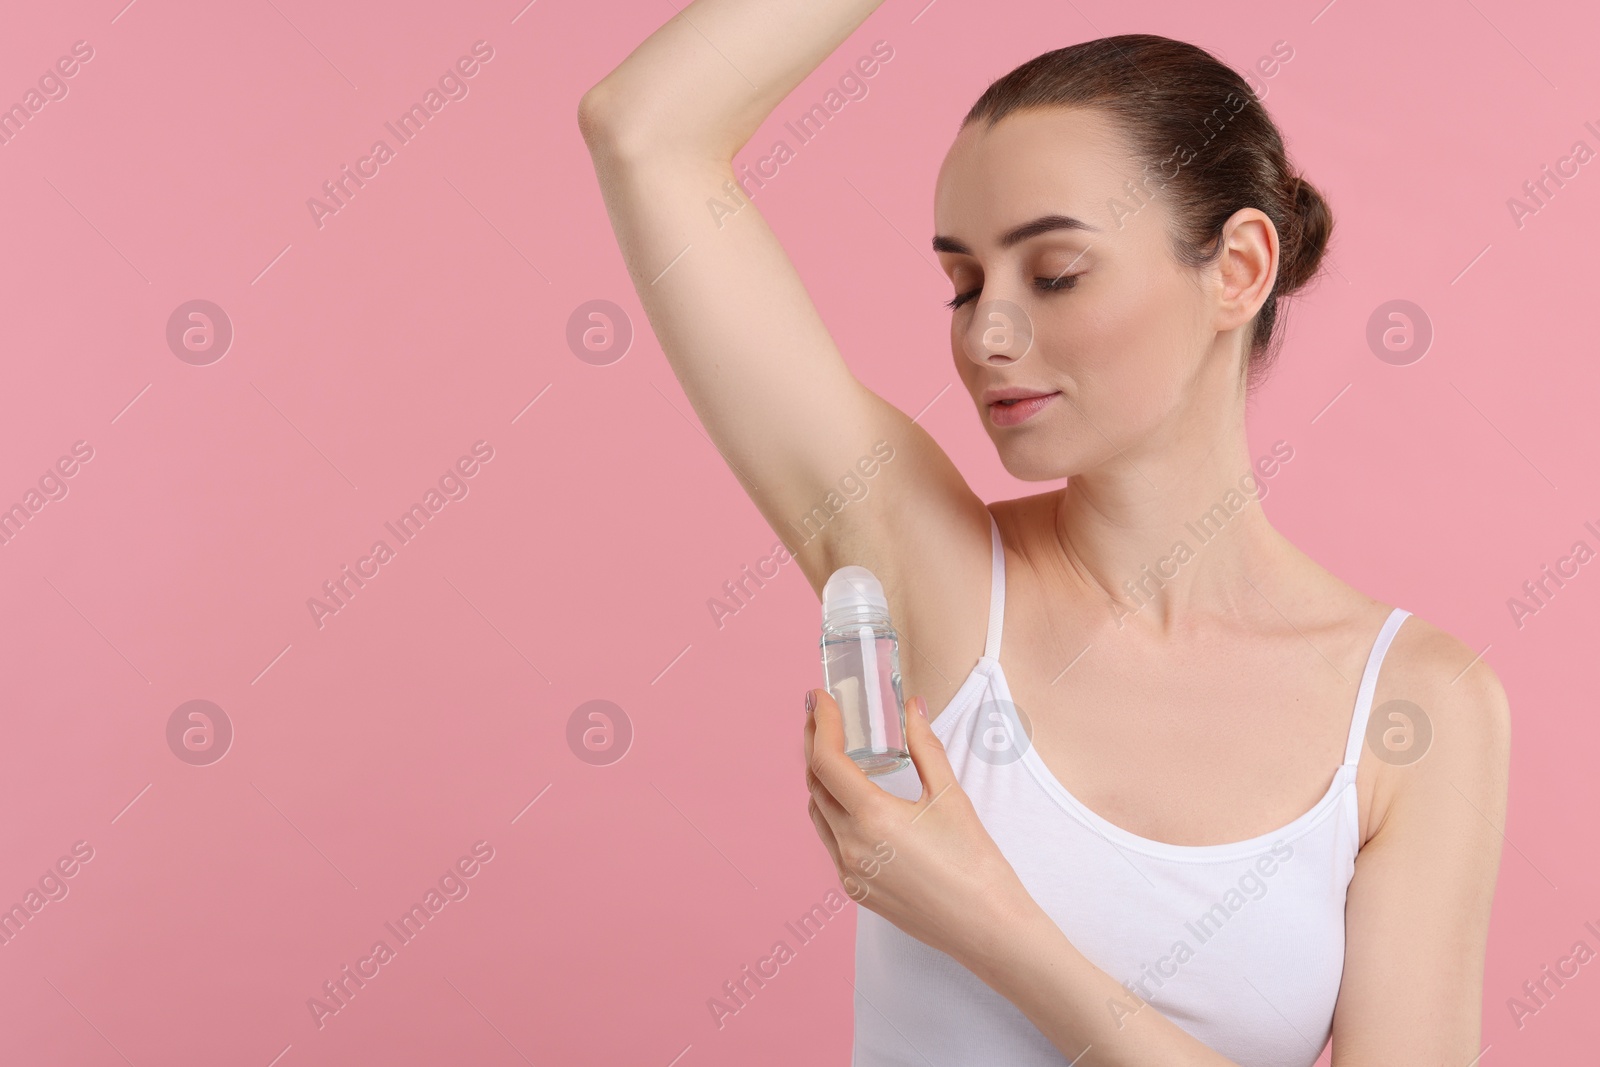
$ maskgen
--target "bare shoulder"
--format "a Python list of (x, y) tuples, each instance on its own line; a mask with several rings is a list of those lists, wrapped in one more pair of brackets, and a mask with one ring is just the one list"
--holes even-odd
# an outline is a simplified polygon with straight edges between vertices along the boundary
[(1409, 701), (1429, 715), (1434, 737), (1430, 750), (1456, 757), (1509, 740), (1509, 700), (1500, 680), (1481, 654), (1453, 635), (1413, 613), (1404, 621), (1395, 637), (1386, 660), (1388, 679), (1381, 679), (1376, 696)]
[(1403, 812), (1410, 818), (1426, 818), (1430, 805), (1468, 801), (1485, 817), (1496, 821), (1504, 808), (1510, 739), (1510, 703), (1500, 680), (1480, 654), (1454, 635), (1413, 614), (1403, 621), (1389, 649), (1373, 697), (1367, 747), (1376, 771), (1369, 834), (1379, 833), (1384, 824)]

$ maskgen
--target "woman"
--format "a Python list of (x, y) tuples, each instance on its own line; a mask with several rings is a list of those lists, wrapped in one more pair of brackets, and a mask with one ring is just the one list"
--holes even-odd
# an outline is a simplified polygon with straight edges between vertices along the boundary
[(894, 449), (867, 496), (815, 522), (793, 554), (817, 593), (836, 567), (861, 563), (882, 579), (901, 635), (917, 800), (888, 792), (845, 757), (838, 709), (824, 690), (808, 692), (805, 738), (812, 819), (859, 909), (854, 1064), (1311, 1065), (1332, 1036), (1334, 1065), (1474, 1063), (1479, 1049), (1482, 971), (1505, 805), (1509, 736), (1507, 700), (1493, 672), (1457, 639), (1338, 580), (1274, 530), (1254, 497), (1294, 449), (1286, 440), (1252, 458), (1245, 435), (1246, 400), (1276, 353), (1279, 302), (1315, 275), (1332, 225), (1323, 198), (1291, 169), (1273, 122), (1239, 76), (1196, 47), (1152, 35), (1118, 36), (1045, 53), (992, 84), (969, 112), (937, 177), (933, 246), (952, 285), (952, 360), (1007, 470), (1023, 480), (1069, 479), (1066, 488), (985, 506), (927, 432), (852, 377), (774, 235), (750, 203), (727, 215), (735, 155), (776, 105), (871, 13), (878, 0), (822, 0), (774, 16), (772, 0), (699, 0), (657, 31), (582, 99), (579, 114), (619, 243), (657, 338), (707, 430), (772, 528), (789, 532), (878, 441)]

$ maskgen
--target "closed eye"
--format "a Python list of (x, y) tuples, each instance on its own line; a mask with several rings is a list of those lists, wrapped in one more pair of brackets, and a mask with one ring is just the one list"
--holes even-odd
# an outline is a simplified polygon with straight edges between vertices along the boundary
[[(1079, 274), (1058, 276), (1054, 278), (1035, 278), (1036, 285), (1041, 291), (1050, 292), (1068, 290), (1074, 288)], [(979, 295), (982, 289), (960, 294), (948, 301), (944, 302), (946, 307), (954, 310), (959, 308)]]

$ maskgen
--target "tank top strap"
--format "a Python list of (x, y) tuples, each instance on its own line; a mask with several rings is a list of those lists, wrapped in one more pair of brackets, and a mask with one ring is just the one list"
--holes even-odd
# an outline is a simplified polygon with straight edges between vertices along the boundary
[(984, 657), (997, 660), (1000, 651), (1004, 610), (1005, 585), (1004, 578), (1004, 553), (1000, 532), (996, 521), (990, 512), (992, 544), (991, 593), (987, 633)]
[(1344, 765), (1353, 767), (1357, 764), (1363, 746), (1379, 671), (1388, 649), (1400, 626), (1410, 613), (1396, 606), (1391, 612), (1377, 635), (1371, 650), (1360, 682), (1345, 752)]

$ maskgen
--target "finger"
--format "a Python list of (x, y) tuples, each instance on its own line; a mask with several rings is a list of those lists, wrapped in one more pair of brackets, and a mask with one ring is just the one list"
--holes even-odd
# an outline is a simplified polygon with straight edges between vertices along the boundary
[(811, 763), (814, 744), (814, 718), (812, 702), (817, 691), (809, 688), (806, 692), (807, 704), (803, 733), (803, 756), (808, 769)]
[(808, 803), (808, 811), (818, 835), (833, 860), (836, 869), (841, 869), (841, 854), (837, 839), (830, 824), (820, 810), (814, 797)]
[(833, 822), (822, 809), (831, 801), (819, 784), (818, 791), (824, 799), (820, 802), (815, 794), (808, 805), (808, 810), (819, 837), (823, 842), (834, 864), (841, 886), (849, 898), (857, 904), (864, 904), (870, 893), (870, 888), (846, 869), (846, 862), (834, 828)]
[(846, 754), (842, 715), (834, 699), (826, 689), (814, 689), (816, 703), (808, 730), (812, 742), (807, 765), (848, 815), (854, 816), (865, 802), (876, 799), (881, 791)]
[(811, 765), (815, 744), (815, 722), (814, 711), (817, 694), (823, 692), (818, 690), (808, 690), (804, 731), (804, 742), (806, 773), (805, 782), (814, 804), (819, 808), (831, 827), (849, 815), (814, 772)]
[(806, 784), (814, 801), (821, 810), (831, 827), (837, 827), (850, 818), (849, 814), (828, 791), (826, 787), (808, 766), (806, 774)]
[(915, 696), (908, 700), (906, 718), (908, 751), (924, 789), (918, 803), (929, 803), (947, 788), (956, 784), (956, 776), (951, 766), (943, 743), (934, 733), (926, 715), (926, 703), (923, 697)]

